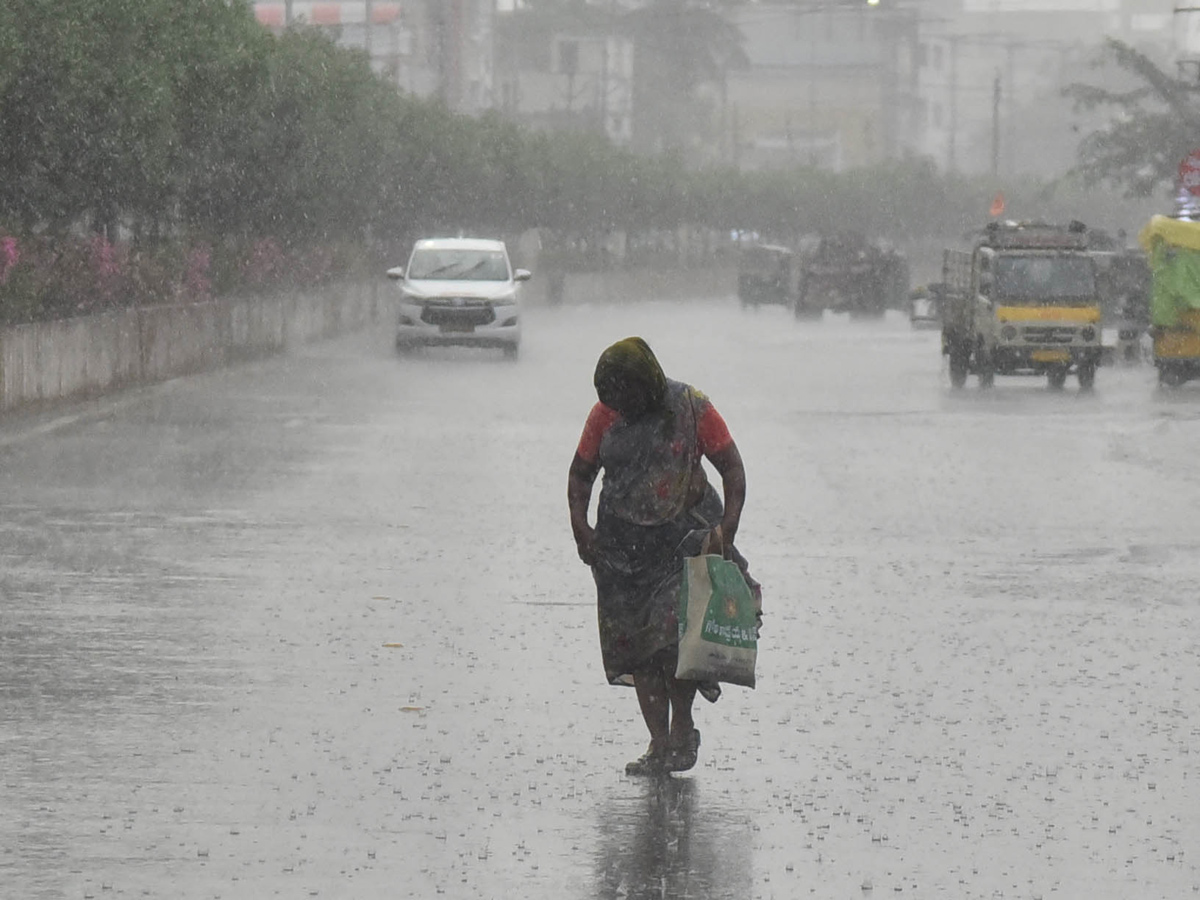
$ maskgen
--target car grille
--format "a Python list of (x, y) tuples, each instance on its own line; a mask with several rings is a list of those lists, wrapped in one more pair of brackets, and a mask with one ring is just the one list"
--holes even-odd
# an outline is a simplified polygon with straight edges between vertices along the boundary
[(448, 328), (469, 328), (492, 323), (495, 319), (494, 311), (487, 301), (463, 298), (459, 304), (451, 305), (442, 303), (425, 305), (422, 311), (421, 320), (428, 324)]
[(1076, 339), (1077, 329), (1071, 326), (1043, 325), (1027, 325), (1022, 328), (1024, 340), (1031, 343), (1046, 344), (1070, 344)]

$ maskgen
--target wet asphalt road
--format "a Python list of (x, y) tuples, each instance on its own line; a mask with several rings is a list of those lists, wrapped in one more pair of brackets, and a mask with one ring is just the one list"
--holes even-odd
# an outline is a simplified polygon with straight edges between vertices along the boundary
[[(999, 378), (994, 392), (951, 394), (932, 332), (910, 332), (906, 321), (796, 323), (780, 309), (743, 313), (731, 300), (693, 304), (529, 311), (521, 361), (451, 349), (398, 360), (385, 329), (307, 348), (300, 353), (47, 414), (0, 419), (0, 898), (677, 898), (1174, 898), (1200, 891), (1200, 792), (1193, 767), (1200, 728), (1196, 639), (1200, 537), (1200, 385), (1161, 395), (1149, 367), (1101, 369), (1094, 394), (1053, 393), (1040, 381)], [(739, 540), (767, 594), (757, 691), (729, 687), (715, 707), (700, 701), (701, 759), (695, 771), (656, 785), (622, 775), (645, 741), (632, 692), (603, 684), (588, 572), (575, 559), (565, 508), (565, 471), (591, 401), (590, 369), (605, 344), (634, 332), (651, 340), (670, 375), (701, 386), (724, 413), (747, 461), (751, 492)]]

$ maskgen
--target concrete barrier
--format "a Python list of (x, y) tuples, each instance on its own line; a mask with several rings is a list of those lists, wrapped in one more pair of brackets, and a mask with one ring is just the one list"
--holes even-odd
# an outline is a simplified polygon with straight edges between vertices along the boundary
[(704, 299), (736, 296), (736, 265), (709, 265), (667, 270), (643, 268), (617, 269), (593, 272), (566, 273), (559, 275), (557, 281), (551, 273), (535, 273), (534, 277), (522, 291), (523, 301), (536, 305), (571, 305), (636, 303), (657, 300)]
[(33, 405), (45, 405), (101, 394), (135, 384), (146, 384), (280, 352), (307, 343), (366, 326), (379, 318), (383, 301), (379, 284), (337, 285), (320, 291), (247, 299), (225, 299), (202, 303), (129, 309), (70, 319), (0, 328), (0, 412)]
[[(147, 384), (282, 352), (290, 348), (365, 327), (385, 316), (394, 298), (394, 288), (387, 283), (342, 284), (307, 292), (113, 311), (85, 317), (0, 328), (0, 413), (23, 407), (46, 405), (100, 395), (133, 385)], [(725, 297), (736, 293), (736, 272), (731, 266), (712, 265), (670, 270), (638, 268), (567, 274), (561, 278), (561, 294), (546, 296), (551, 279), (537, 276), (522, 292), (529, 305), (637, 303), (650, 300)]]

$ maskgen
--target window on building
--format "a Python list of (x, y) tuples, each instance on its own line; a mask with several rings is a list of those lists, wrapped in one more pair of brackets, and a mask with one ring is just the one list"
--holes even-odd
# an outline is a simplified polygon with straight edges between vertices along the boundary
[(572, 77), (578, 73), (579, 61), (579, 42), (574, 40), (564, 40), (559, 42), (559, 61), (558, 72)]
[(518, 98), (517, 85), (515, 81), (505, 81), (501, 83), (501, 107), (506, 110), (511, 111), (516, 111), (518, 107)]

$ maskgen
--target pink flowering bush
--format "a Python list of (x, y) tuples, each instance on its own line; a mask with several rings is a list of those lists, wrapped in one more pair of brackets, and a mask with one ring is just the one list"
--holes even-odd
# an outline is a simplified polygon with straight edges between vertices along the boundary
[(20, 246), (17, 238), (6, 235), (0, 238), (0, 286), (6, 283), (12, 271), (20, 261)]
[(185, 270), (182, 287), (183, 299), (195, 302), (212, 299), (212, 282), (210, 276), (210, 270), (212, 262), (212, 249), (206, 244), (202, 244), (191, 249), (187, 254)]
[(243, 267), (243, 277), (247, 286), (254, 288), (269, 287), (279, 283), (283, 279), (285, 258), (279, 243), (273, 238), (264, 238), (255, 242), (251, 250), (249, 257)]
[(374, 272), (377, 267), (366, 259), (365, 249), (354, 243), (287, 248), (271, 236), (248, 243), (232, 241), (186, 245), (178, 243), (136, 247), (100, 234), (83, 237), (13, 236), (0, 231), (0, 324), (71, 317), (109, 309), (151, 304), (203, 302), (219, 297), (316, 287), (353, 271)]
[(92, 285), (90, 291), (86, 284), (77, 286), (76, 310), (83, 313), (119, 305), (129, 293), (130, 281), (128, 244), (112, 244), (105, 235), (94, 235), (88, 242), (88, 264)]

